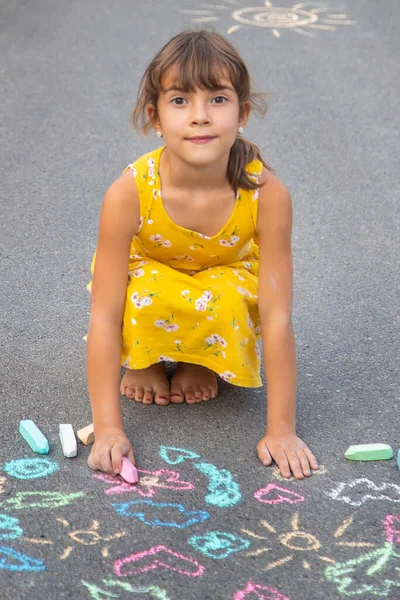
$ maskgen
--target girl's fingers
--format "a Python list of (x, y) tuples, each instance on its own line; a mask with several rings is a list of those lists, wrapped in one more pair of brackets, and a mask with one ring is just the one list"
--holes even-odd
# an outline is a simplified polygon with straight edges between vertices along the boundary
[(300, 479), (304, 478), (301, 461), (299, 459), (298, 455), (293, 451), (289, 452), (291, 453), (287, 453), (287, 455), (291, 469), (295, 478)]
[(317, 470), (319, 468), (317, 459), (308, 447), (305, 447), (304, 449), (304, 453), (305, 453), (308, 459), (310, 465), (313, 470)]
[(128, 461), (129, 459), (131, 463), (135, 465), (135, 460), (133, 450), (131, 446), (130, 449), (127, 455)]
[(282, 475), (286, 478), (290, 478), (291, 474), (291, 473), (288, 460), (286, 455), (282, 454), (279, 458), (275, 458), (275, 462), (276, 461), (278, 465)]
[(259, 457), (264, 466), (268, 466), (272, 464), (272, 460), (273, 460), (266, 446), (265, 446), (260, 450), (260, 454)]
[(123, 454), (122, 449), (120, 445), (117, 444), (111, 448), (111, 458), (113, 473), (114, 474), (116, 475), (120, 473), (122, 464), (122, 458)]
[(300, 462), (303, 474), (307, 477), (311, 475), (310, 466), (309, 461), (304, 451), (300, 450), (297, 455)]

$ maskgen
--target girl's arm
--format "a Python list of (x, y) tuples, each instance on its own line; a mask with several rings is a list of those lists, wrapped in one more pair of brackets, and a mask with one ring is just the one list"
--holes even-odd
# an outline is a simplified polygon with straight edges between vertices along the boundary
[(136, 183), (131, 171), (129, 170), (115, 181), (106, 192), (101, 208), (96, 258), (91, 293), (90, 320), (87, 341), (87, 363), (86, 372), (96, 440), (88, 461), (89, 466), (94, 469), (99, 469), (111, 474), (119, 472), (122, 456), (127, 455), (133, 462), (133, 453), (132, 448), (123, 431), (120, 403), (120, 359), (121, 329), (126, 297), (130, 245), (132, 238), (138, 231), (140, 210)]
[(291, 244), (292, 224), (292, 204), (290, 195), (286, 187), (272, 174), (264, 170), (263, 176), (264, 185), (260, 188), (257, 228), (260, 255), (258, 299), (264, 357), (264, 364), (268, 397), (266, 434), (257, 446), (258, 455), (263, 464), (268, 465), (274, 458), (285, 477), (290, 477), (290, 469), (297, 479), (310, 474), (310, 468), (318, 468), (317, 462), (311, 451), (296, 435), (296, 356), (294, 332), (292, 322), (293, 280), (293, 270)]

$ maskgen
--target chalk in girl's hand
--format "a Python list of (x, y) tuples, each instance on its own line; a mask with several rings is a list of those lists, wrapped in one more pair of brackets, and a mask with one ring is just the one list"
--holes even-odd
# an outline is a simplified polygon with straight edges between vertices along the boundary
[(32, 420), (20, 420), (19, 430), (21, 434), (34, 452), (41, 454), (49, 454), (49, 442), (40, 430)]
[(74, 432), (71, 424), (59, 424), (59, 435), (61, 443), (64, 456), (69, 458), (77, 456), (77, 444)]
[(135, 466), (124, 456), (122, 459), (122, 465), (120, 473), (123, 479), (129, 483), (133, 484), (138, 482), (138, 472)]
[(89, 445), (95, 442), (94, 428), (93, 424), (91, 424), (77, 431), (77, 435), (81, 442), (85, 445)]

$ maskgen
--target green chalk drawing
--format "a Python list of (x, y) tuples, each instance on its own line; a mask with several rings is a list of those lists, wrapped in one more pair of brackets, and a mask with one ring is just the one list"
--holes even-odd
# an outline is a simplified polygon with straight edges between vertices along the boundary
[(8, 474), (18, 479), (27, 480), (45, 477), (59, 469), (59, 465), (55, 462), (45, 458), (30, 458), (18, 459), (12, 460), (6, 463), (3, 470)]
[(2, 502), (0, 502), (0, 507), (4, 510), (20, 510), (30, 508), (41, 508), (50, 509), (68, 505), (73, 501), (84, 496), (84, 492), (81, 492), (66, 494), (62, 492), (54, 492), (41, 491), (37, 492), (18, 492), (14, 498), (9, 498)]
[[(170, 599), (165, 590), (156, 585), (142, 586), (133, 586), (129, 583), (110, 579), (103, 579), (101, 585), (114, 588), (118, 587), (125, 591), (135, 594), (146, 594), (158, 600), (170, 600)], [(90, 584), (82, 580), (81, 582), (88, 590), (92, 599), (93, 600), (103, 600), (106, 598), (120, 598), (119, 593), (115, 594), (106, 590), (102, 589), (98, 586), (93, 584)]]
[(188, 544), (208, 557), (216, 559), (223, 559), (228, 557), (232, 553), (247, 549), (250, 545), (250, 541), (244, 539), (226, 532), (212, 531), (200, 536), (193, 536), (188, 539)]
[(188, 450), (180, 448), (160, 446), (160, 455), (163, 460), (169, 464), (174, 465), (179, 464), (185, 461), (185, 460), (201, 458), (198, 454)]
[(207, 503), (215, 505), (221, 508), (232, 507), (239, 503), (242, 499), (239, 485), (235, 482), (231, 473), (225, 469), (219, 469), (210, 463), (194, 463), (193, 466), (209, 478), (209, 491), (204, 498)]
[(4, 514), (0, 514), (0, 540), (5, 540), (16, 539), (22, 536), (23, 532), (22, 528), (19, 525), (19, 521), (17, 518)]
[[(355, 596), (368, 593), (378, 597), (387, 597), (394, 587), (400, 587), (400, 567), (393, 567), (398, 575), (391, 574), (391, 578), (387, 578), (387, 571), (384, 575), (384, 579), (379, 577), (382, 571), (386, 570), (390, 561), (394, 558), (400, 558), (400, 554), (397, 554), (393, 544), (386, 541), (382, 547), (367, 553), (343, 563), (337, 563), (333, 566), (326, 567), (325, 575), (328, 580), (336, 584), (339, 593), (348, 596)], [(367, 581), (367, 583), (361, 583), (361, 580)]]

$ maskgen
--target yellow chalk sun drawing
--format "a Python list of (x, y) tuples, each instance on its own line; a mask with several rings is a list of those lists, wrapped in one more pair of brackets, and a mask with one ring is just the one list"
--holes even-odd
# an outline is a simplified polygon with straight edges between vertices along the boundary
[(242, 27), (248, 25), (257, 27), (270, 28), (274, 37), (281, 37), (280, 29), (289, 29), (299, 34), (311, 37), (317, 37), (311, 30), (334, 30), (336, 25), (351, 25), (356, 23), (348, 19), (346, 14), (332, 14), (333, 9), (326, 6), (306, 9), (306, 5), (312, 5), (312, 2), (304, 2), (296, 4), (291, 7), (276, 7), (268, 0), (263, 5), (256, 7), (245, 7), (237, 0), (221, 0), (221, 4), (199, 3), (197, 9), (182, 9), (179, 13), (190, 15), (192, 23), (209, 23), (221, 20), (225, 14), (230, 12), (233, 19), (239, 25), (231, 25), (226, 32), (230, 35)]
[[(322, 545), (318, 539), (312, 534), (300, 529), (298, 522), (298, 513), (294, 513), (292, 520), (292, 531), (284, 533), (278, 535), (278, 539), (283, 546), (294, 551), (308, 552), (307, 557), (311, 556), (311, 552), (315, 552), (318, 559), (326, 563), (335, 564), (335, 560), (319, 553)], [(295, 557), (291, 554), (268, 564), (263, 570), (269, 571), (290, 561)], [(350, 526), (353, 521), (353, 516), (343, 522), (333, 534), (334, 538), (338, 538), (342, 537), (346, 529)], [(355, 542), (339, 541), (335, 545), (353, 547), (375, 547), (376, 544), (365, 542)], [(268, 548), (262, 548), (255, 551), (246, 553), (245, 556), (258, 556), (271, 550)], [(267, 540), (267, 538), (245, 529), (240, 530), (254, 539)], [(268, 523), (264, 520), (260, 520), (261, 525), (271, 533), (276, 534), (276, 530)], [(303, 559), (303, 567), (308, 570), (312, 568), (307, 559)]]

